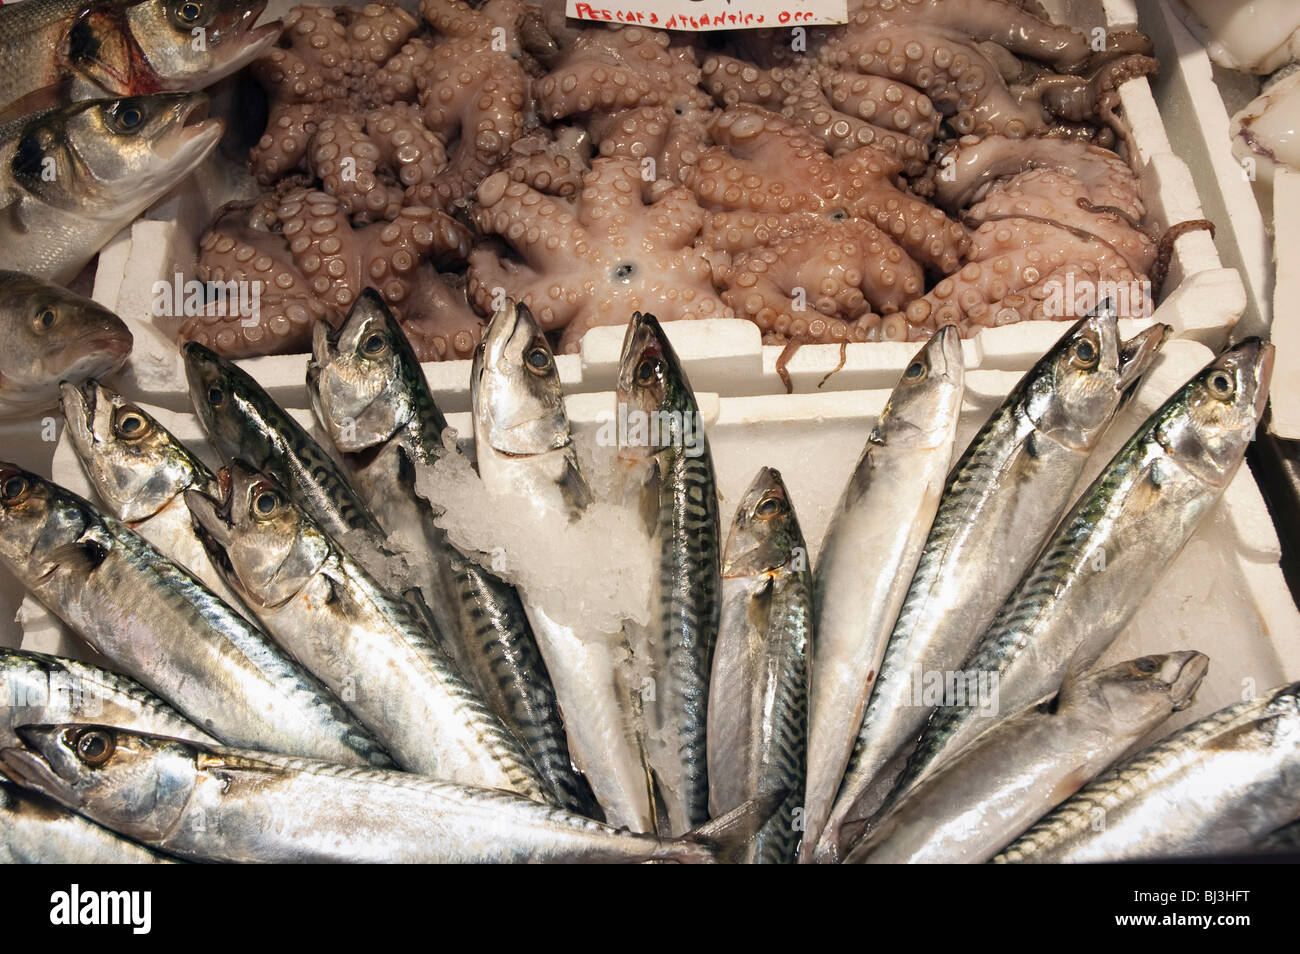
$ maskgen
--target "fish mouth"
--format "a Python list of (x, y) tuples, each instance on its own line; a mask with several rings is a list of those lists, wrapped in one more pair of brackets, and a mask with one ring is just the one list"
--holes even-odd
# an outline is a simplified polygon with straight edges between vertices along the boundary
[(1170, 326), (1157, 323), (1121, 343), (1119, 361), (1119, 389), (1126, 391), (1136, 384), (1153, 363), (1172, 330)]
[(1170, 695), (1173, 700), (1173, 711), (1182, 711), (1191, 705), (1209, 667), (1209, 658), (1204, 654), (1197, 652), (1190, 652), (1170, 686)]
[(932, 375), (937, 375), (947, 379), (953, 379), (964, 370), (964, 363), (960, 331), (956, 324), (948, 324), (939, 329), (934, 336), (935, 347), (931, 348), (929, 354)]
[(222, 499), (215, 498), (202, 491), (192, 488), (184, 490), (185, 503), (193, 519), (194, 529), (208, 552), (215, 558), (219, 555), (224, 557), (226, 549), (233, 543), (232, 525), (229, 519), (230, 493), (230, 477), (227, 469), (223, 468), (217, 476)]
[(190, 93), (175, 108), (176, 113), (172, 129), (155, 144), (153, 151), (157, 157), (170, 165), (184, 167), (186, 172), (203, 160), (211, 149), (215, 147), (224, 132), (224, 121), (218, 118), (209, 118), (210, 101), (205, 93)]
[(662, 357), (663, 349), (660, 343), (658, 324), (654, 316), (648, 313), (634, 312), (628, 327), (621, 352), (618, 379), (618, 391), (624, 395), (631, 393), (633, 386), (633, 377), (636, 365), (643, 356)]
[(1255, 367), (1255, 385), (1256, 389), (1254, 407), (1256, 421), (1262, 418), (1268, 400), (1276, 351), (1275, 346), (1258, 338), (1244, 340), (1240, 346), (1248, 346), (1253, 352), (1248, 359)]
[(61, 402), (69, 435), (80, 453), (88, 454), (97, 440), (93, 428), (93, 422), (98, 399), (97, 383), (93, 379), (79, 385), (73, 381), (64, 380), (59, 384)]
[(43, 753), (44, 746), (51, 743), (59, 727), (47, 725), (17, 726), (14, 731), (25, 747), (11, 747), (0, 749), (0, 769), (14, 782), (25, 788), (34, 790), (66, 804), (73, 804), (78, 800), (68, 778), (64, 778)]
[(507, 350), (514, 340), (517, 332), (526, 315), (530, 316), (525, 305), (508, 300), (504, 307), (493, 314), (484, 332), (480, 347), (483, 357), (483, 370), (501, 370), (501, 365), (509, 356)]

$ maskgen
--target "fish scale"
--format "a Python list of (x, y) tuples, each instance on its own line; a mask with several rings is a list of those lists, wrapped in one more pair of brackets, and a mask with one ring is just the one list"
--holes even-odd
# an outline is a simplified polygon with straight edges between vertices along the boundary
[[(1127, 341), (1119, 339), (1117, 314), (1104, 306), (1073, 325), (1015, 387), (972, 440), (948, 476), (933, 522), (882, 657), (879, 673), (861, 723), (846, 774), (814, 856), (819, 860), (836, 860), (889, 790), (890, 773), (909, 752), (933, 708), (915, 697), (917, 676), (956, 671), (977, 643), (1066, 508), (1088, 456), (1154, 358), (1168, 329), (1158, 324)], [(1091, 363), (1077, 358), (1081, 347), (1089, 347)]]
[[(1038, 822), (993, 859), (993, 863), (1118, 860), (1158, 855), (1243, 851), (1272, 832), (1300, 818), (1300, 800), (1294, 787), (1300, 780), (1300, 682), (1214, 712), (1106, 772)], [(1144, 816), (1143, 804), (1152, 804), (1157, 814)], [(1178, 804), (1180, 812), (1168, 813), (1168, 804)]]
[[(318, 681), (277, 649), (267, 636), (129, 529), (70, 492), (8, 464), (0, 465), (6, 485), (17, 476), (28, 482), (28, 496), (18, 503), (1, 506), (3, 559), (38, 598), (117, 667), (165, 700), (205, 731), (225, 742), (359, 763), (391, 766), (387, 754)], [(41, 515), (30, 510), (41, 502), (59, 513), (44, 520), (32, 549), (15, 537)], [(59, 559), (56, 571), (45, 573), (44, 557)]]
[[(998, 711), (1012, 713), (1053, 691), (1072, 667), (1085, 666), (1095, 660), (1121, 631), (1159, 577), (1223, 493), (1242, 460), (1267, 396), (1273, 349), (1257, 339), (1247, 339), (1219, 355), (1150, 416), (1080, 497), (961, 667), (964, 672), (996, 677)], [(948, 704), (935, 710), (889, 798), (894, 801), (944, 760), (958, 753), (989, 725), (973, 706)], [(1233, 380), (1231, 395), (1218, 398), (1208, 389), (1220, 376)]]

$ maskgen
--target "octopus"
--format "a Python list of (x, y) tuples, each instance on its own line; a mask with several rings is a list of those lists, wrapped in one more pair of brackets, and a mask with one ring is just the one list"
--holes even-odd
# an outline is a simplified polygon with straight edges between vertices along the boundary
[(1141, 228), (1144, 211), (1136, 177), (1124, 161), (1108, 150), (1083, 143), (1043, 138), (1026, 143), (997, 136), (961, 139), (951, 155), (952, 176), (938, 181), (935, 200), (954, 212), (964, 210), (963, 219), (973, 230), (966, 264), (904, 309), (910, 339), (922, 338), (945, 323), (958, 323), (964, 331), (1025, 320), (1069, 317), (1072, 313), (1064, 297), (1067, 289), (1115, 289), (1131, 296), (1126, 305), (1135, 310), (1150, 305), (1141, 293), (1156, 257), (1156, 244)]
[(651, 310), (663, 320), (734, 317), (714, 287), (716, 262), (694, 243), (706, 216), (689, 191), (666, 180), (645, 183), (637, 159), (605, 156), (594, 160), (572, 202), (546, 194), (500, 170), (485, 180), (478, 189), (474, 220), (483, 233), (500, 237), (523, 261), (517, 261), (490, 245), (476, 248), (469, 257), (470, 302), (487, 314), (501, 305), (506, 296), (527, 305), (545, 331), (560, 331), (560, 349), (574, 353), (583, 334), (595, 325), (623, 325), (633, 311)]
[[(400, 319), (410, 310), (427, 318), (428, 303), (419, 297), (430, 287), (422, 263), (461, 261), (469, 254), (470, 236), (467, 229), (437, 211), (426, 207), (403, 207), (394, 219), (354, 228), (344, 203), (327, 193), (300, 187), (266, 194), (254, 203), (228, 205), (200, 240), (199, 277), (206, 282), (248, 281), (260, 288), (257, 319), (214, 311), (188, 319), (178, 332), (182, 341), (198, 341), (230, 357), (297, 352), (309, 347), (314, 321), (341, 322), (363, 287), (376, 287)], [(427, 334), (431, 348), (436, 349), (435, 335)]]
[(576, 119), (584, 124), (601, 156), (653, 160), (653, 178), (663, 177), (680, 184), (708, 141), (706, 129), (715, 111), (711, 97), (700, 88), (701, 72), (692, 46), (664, 32), (631, 26), (589, 28), (577, 37), (549, 72), (535, 81), (533, 89), (539, 115), (545, 121)]

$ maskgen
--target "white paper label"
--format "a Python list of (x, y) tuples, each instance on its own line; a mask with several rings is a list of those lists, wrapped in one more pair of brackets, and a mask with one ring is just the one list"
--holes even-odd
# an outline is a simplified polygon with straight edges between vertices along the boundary
[(693, 32), (715, 30), (777, 28), (801, 26), (842, 24), (847, 22), (847, 0), (566, 0), (566, 15), (578, 19), (611, 23), (634, 24), (655, 28)]

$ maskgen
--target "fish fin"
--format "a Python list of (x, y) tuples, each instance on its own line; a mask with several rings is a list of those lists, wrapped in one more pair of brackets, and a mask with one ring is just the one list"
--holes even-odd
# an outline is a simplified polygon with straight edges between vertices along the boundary
[(61, 568), (73, 566), (89, 571), (93, 570), (103, 562), (112, 548), (112, 538), (102, 527), (90, 526), (74, 541), (50, 550), (47, 555), (47, 562)]
[(38, 89), (28, 93), (4, 107), (0, 112), (0, 125), (4, 124), (63, 105), (68, 99), (67, 84), (61, 81)]
[(733, 863), (742, 850), (758, 833), (793, 793), (789, 788), (781, 788), (744, 802), (737, 807), (697, 827), (682, 837), (681, 842), (712, 850), (716, 862)]

